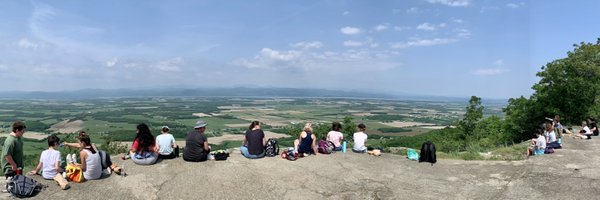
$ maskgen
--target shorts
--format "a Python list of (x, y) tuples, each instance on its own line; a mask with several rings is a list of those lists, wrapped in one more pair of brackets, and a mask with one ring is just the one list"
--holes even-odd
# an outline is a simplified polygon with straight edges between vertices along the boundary
[(540, 150), (535, 150), (534, 154), (537, 155), (544, 155), (545, 151), (544, 149), (538, 149)]

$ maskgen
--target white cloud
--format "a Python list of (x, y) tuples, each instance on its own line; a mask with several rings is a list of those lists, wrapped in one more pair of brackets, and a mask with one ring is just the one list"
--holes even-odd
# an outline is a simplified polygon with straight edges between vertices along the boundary
[(418, 30), (422, 30), (431, 31), (436, 30), (436, 26), (428, 23), (424, 23), (422, 24), (421, 24), (416, 27)]
[(505, 5), (509, 8), (516, 9), (522, 7), (526, 6), (525, 5), (525, 3), (523, 2), (519, 2), (521, 3), (509, 3)]
[(494, 64), (495, 65), (499, 67), (504, 66), (504, 61), (501, 59), (499, 59), (495, 61)]
[[(299, 70), (307, 72), (318, 69), (321, 70), (349, 70), (353, 71), (368, 70), (364, 66), (368, 65), (375, 70), (384, 70), (392, 68), (400, 63), (391, 62), (384, 59), (398, 52), (384, 51), (372, 51), (364, 49), (357, 50), (351, 49), (340, 52), (327, 51), (323, 52), (317, 52), (313, 50), (315, 49), (302, 51), (290, 50), (277, 50), (269, 48), (263, 48), (257, 55), (250, 59), (243, 58), (233, 61), (234, 65), (242, 66), (247, 68), (280, 71), (285, 71), (295, 73)], [(365, 43), (359, 42), (365, 45)]]
[(116, 57), (112, 59), (107, 61), (106, 64), (107, 67), (112, 67), (116, 65), (119, 61)]
[(458, 29), (454, 31), (457, 32), (457, 36), (461, 38), (469, 38), (471, 36), (471, 32), (467, 29)]
[(323, 44), (319, 41), (314, 41), (310, 42), (300, 42), (293, 44), (290, 45), (295, 48), (308, 49), (315, 48), (317, 49), (323, 47)]
[(391, 44), (391, 48), (396, 48), (394, 49), (402, 48), (406, 48), (415, 46), (416, 47), (431, 46), (442, 45), (450, 43), (457, 41), (456, 39), (442, 38), (435, 38), (433, 39), (411, 39), (413, 40), (407, 42), (393, 43)]
[(388, 29), (388, 25), (386, 24), (381, 24), (377, 25), (374, 29), (377, 31), (383, 31)]
[(498, 68), (490, 68), (486, 69), (478, 69), (472, 73), (475, 75), (482, 76), (489, 76), (498, 75), (502, 74), (506, 72), (506, 70)]
[(472, 74), (480, 76), (491, 76), (503, 74), (508, 71), (507, 70), (503, 68), (504, 64), (504, 62), (501, 58), (493, 62), (493, 64), (496, 67), (488, 68), (481, 68), (476, 70), (472, 72)]
[(464, 20), (460, 19), (453, 19), (452, 21), (455, 23), (464, 23)]
[(21, 38), (23, 39), (19, 40), (18, 45), (20, 48), (31, 49), (38, 50), (36, 49), (40, 48), (44, 46), (41, 44), (35, 43), (25, 38)]
[(344, 27), (340, 29), (341, 33), (348, 35), (356, 35), (361, 33), (362, 32), (360, 28), (355, 27), (351, 27), (347, 26), (348, 27)]
[(394, 30), (396, 31), (400, 31), (409, 30), (410, 28), (411, 27), (403, 26), (394, 26)]
[(418, 8), (416, 7), (412, 7), (406, 10), (406, 12), (410, 14), (417, 14), (421, 12), (422, 11)]
[(363, 45), (363, 43), (358, 41), (348, 40), (346, 41), (344, 41), (343, 44), (344, 46), (351, 47), (358, 47)]
[(177, 71), (181, 71), (181, 69), (180, 67), (185, 63), (184, 59), (180, 57), (176, 57), (168, 60), (158, 62), (154, 67), (155, 68), (162, 71), (168, 71), (172, 72)]
[(0, 64), (0, 71), (4, 71), (8, 70), (8, 66)]
[(349, 11), (345, 11), (342, 13), (343, 16), (347, 16), (351, 13)]
[(471, 1), (472, 0), (427, 0), (427, 2), (432, 3), (437, 3), (453, 7), (465, 7), (470, 5)]

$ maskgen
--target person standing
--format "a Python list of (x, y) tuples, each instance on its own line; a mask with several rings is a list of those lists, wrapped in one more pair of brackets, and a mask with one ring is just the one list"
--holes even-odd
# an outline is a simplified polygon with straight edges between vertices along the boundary
[(266, 140), (265, 135), (261, 128), (260, 124), (261, 123), (257, 121), (253, 121), (250, 125), (248, 130), (246, 131), (244, 140), (243, 145), (240, 149), (241, 153), (247, 158), (255, 159), (257, 158), (261, 158), (265, 156), (265, 150)]
[(22, 170), (24, 166), (23, 159), (23, 142), (22, 138), (26, 131), (26, 126), (24, 122), (20, 121), (17, 121), (12, 124), (12, 131), (6, 139), (3, 146), (1, 163), (3, 168), (3, 172), (6, 179), (11, 178), (17, 174), (22, 175)]
[(183, 160), (190, 162), (199, 162), (206, 161), (211, 149), (208, 143), (207, 138), (205, 134), (207, 124), (205, 121), (199, 120), (194, 127), (194, 131), (188, 132), (186, 139), (186, 144), (183, 156)]

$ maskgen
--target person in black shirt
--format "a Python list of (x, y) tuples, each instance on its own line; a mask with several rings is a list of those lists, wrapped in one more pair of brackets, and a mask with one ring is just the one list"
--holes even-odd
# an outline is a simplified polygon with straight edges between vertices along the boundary
[(246, 131), (243, 146), (239, 148), (241, 152), (245, 157), (253, 159), (265, 157), (265, 150), (266, 140), (264, 132), (261, 129), (260, 122), (254, 120), (250, 125), (248, 130)]
[(188, 133), (186, 139), (186, 144), (183, 156), (183, 160), (191, 162), (197, 162), (206, 161), (211, 149), (208, 143), (206, 135), (203, 133), (205, 132), (207, 123), (204, 121), (198, 121), (194, 128), (195, 130)]
[(596, 120), (593, 118), (589, 117), (588, 120), (588, 124), (591, 126), (589, 127), (592, 132), (593, 137), (594, 136), (598, 136), (600, 132), (599, 133), (599, 129), (598, 129)]

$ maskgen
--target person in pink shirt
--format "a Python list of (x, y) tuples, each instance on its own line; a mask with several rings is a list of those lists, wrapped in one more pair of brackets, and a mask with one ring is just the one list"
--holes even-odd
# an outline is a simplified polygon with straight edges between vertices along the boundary
[(333, 122), (332, 124), (332, 128), (330, 132), (328, 132), (327, 137), (327, 141), (329, 141), (333, 143), (335, 147), (334, 150), (337, 151), (341, 151), (342, 149), (342, 144), (344, 137), (343, 139), (343, 134), (341, 133), (342, 125), (338, 122)]

